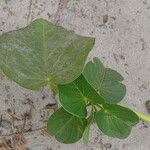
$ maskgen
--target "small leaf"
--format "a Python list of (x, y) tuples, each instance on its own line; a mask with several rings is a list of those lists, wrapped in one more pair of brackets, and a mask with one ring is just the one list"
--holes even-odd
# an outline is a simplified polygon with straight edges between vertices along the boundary
[(96, 122), (100, 130), (105, 134), (111, 137), (114, 137), (122, 139), (128, 137), (131, 131), (132, 127), (138, 123), (139, 122), (139, 118), (138, 117), (134, 112), (129, 109), (118, 105), (112, 104), (105, 104), (104, 106), (104, 110), (102, 110), (96, 113)]
[(58, 27), (47, 21), (43, 19), (38, 19), (33, 21), (30, 25), (24, 28), (17, 30), (5, 33), (0, 37), (0, 68), (8, 77), (16, 82), (23, 87), (34, 90), (39, 90), (43, 85), (49, 84), (56, 90), (55, 85), (60, 84), (65, 84), (71, 82), (77, 78), (81, 73), (83, 69), (86, 58), (88, 54), (92, 48), (94, 44), (95, 39), (94, 38), (79, 36), (70, 31), (68, 31), (62, 27)]
[(62, 105), (65, 110), (74, 115), (80, 117), (86, 117), (87, 112), (86, 107), (86, 105), (88, 101), (93, 103), (97, 103), (101, 104), (105, 102), (104, 101), (103, 98), (99, 95), (97, 93), (85, 79), (82, 74), (81, 76), (74, 81), (74, 82), (64, 85), (60, 85), (58, 86), (59, 90), (59, 98)]
[(97, 92), (105, 99), (107, 103), (117, 103), (121, 101), (124, 97), (126, 93), (126, 86), (121, 83), (120, 83), (123, 79), (123, 77), (117, 72), (111, 69), (107, 68), (105, 68), (98, 58), (94, 58), (93, 61), (88, 62), (84, 69), (83, 74), (86, 79)]
[(85, 129), (84, 133), (83, 134), (83, 142), (86, 144), (90, 143), (89, 142), (89, 133), (91, 125), (92, 124), (88, 124)]
[(48, 122), (48, 131), (50, 135), (55, 136), (56, 140), (60, 141), (59, 142), (68, 144), (70, 143), (74, 143), (81, 139), (82, 136), (85, 129), (86, 123), (86, 119), (82, 119), (72, 115), (67, 112), (62, 108), (60, 108), (54, 113), (52, 115), (49, 119)]
[(90, 128), (93, 122), (94, 122), (95, 114), (93, 111), (92, 114), (88, 117), (87, 121), (87, 125), (83, 134), (83, 142), (86, 144), (90, 143), (89, 142), (89, 134)]

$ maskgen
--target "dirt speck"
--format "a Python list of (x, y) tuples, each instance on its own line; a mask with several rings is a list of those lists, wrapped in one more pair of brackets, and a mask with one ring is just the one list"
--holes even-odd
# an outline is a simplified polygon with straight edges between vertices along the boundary
[(111, 148), (112, 146), (112, 144), (110, 143), (106, 143), (105, 145), (104, 143), (104, 148), (105, 146), (106, 150)]
[(149, 100), (145, 102), (145, 106), (148, 112), (150, 113), (150, 100)]
[(125, 60), (125, 56), (121, 54), (121, 55), (118, 56), (123, 60)]
[(118, 64), (119, 62), (118, 55), (114, 53), (113, 52), (113, 57), (116, 63)]
[(141, 38), (140, 41), (142, 44), (142, 48), (141, 49), (142, 51), (146, 49), (147, 48), (147, 44), (143, 38)]
[(107, 14), (103, 16), (103, 22), (105, 25), (108, 21), (108, 14)]
[(47, 14), (48, 18), (51, 18), (52, 15), (48, 12)]

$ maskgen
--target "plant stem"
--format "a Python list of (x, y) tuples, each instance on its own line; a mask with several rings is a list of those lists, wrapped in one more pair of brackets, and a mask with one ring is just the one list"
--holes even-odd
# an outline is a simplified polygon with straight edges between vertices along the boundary
[(150, 122), (150, 116), (142, 114), (143, 113), (139, 112), (133, 110), (133, 112), (135, 112), (140, 119), (146, 122)]
[(92, 112), (94, 110), (96, 113), (97, 109), (95, 105), (91, 103), (92, 108)]
[(101, 109), (103, 109), (103, 105), (101, 104), (97, 104), (97, 106)]
[(50, 79), (51, 78), (46, 78), (46, 80), (45, 81), (51, 90), (52, 92), (52, 96), (55, 101), (56, 107), (55, 106), (54, 110), (55, 112), (58, 108), (58, 104), (56, 98), (57, 93), (58, 95), (58, 89), (57, 85), (54, 84)]
[(53, 90), (53, 91), (56, 95), (58, 93), (58, 89), (57, 86), (49, 82), (48, 84), (51, 90)]

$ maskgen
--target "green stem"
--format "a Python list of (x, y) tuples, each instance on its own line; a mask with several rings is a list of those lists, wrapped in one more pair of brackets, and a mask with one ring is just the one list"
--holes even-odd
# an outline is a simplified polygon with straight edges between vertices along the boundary
[(54, 84), (55, 82), (54, 83), (55, 79), (56, 78), (46, 78), (46, 80), (45, 81), (52, 91), (56, 94), (58, 93), (58, 88), (56, 84)]
[(97, 106), (101, 109), (103, 109), (103, 105), (101, 104), (97, 104)]
[(91, 103), (92, 108), (96, 113), (97, 109), (95, 105)]
[(150, 116), (142, 114), (142, 113), (132, 110), (134, 112), (135, 112), (140, 119), (146, 122), (150, 122)]
[(90, 101), (89, 103), (87, 103), (86, 107), (91, 106), (91, 105)]
[(48, 84), (49, 86), (53, 91), (53, 92), (57, 94), (58, 93), (58, 89), (57, 86), (49, 82)]

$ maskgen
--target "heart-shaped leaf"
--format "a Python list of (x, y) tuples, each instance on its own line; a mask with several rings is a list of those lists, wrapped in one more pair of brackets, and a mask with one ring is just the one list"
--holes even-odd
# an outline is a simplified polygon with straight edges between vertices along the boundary
[(81, 139), (82, 136), (85, 129), (86, 123), (86, 119), (82, 119), (72, 115), (67, 112), (62, 108), (61, 108), (54, 113), (52, 115), (49, 119), (48, 122), (48, 131), (50, 135), (55, 136), (55, 137), (58, 141), (62, 143), (66, 143), (67, 144), (76, 142)]
[(95, 103), (99, 103), (100, 104), (104, 103), (104, 100), (85, 79), (83, 75), (80, 75), (74, 82), (64, 85), (60, 85), (58, 86), (59, 92), (59, 98), (62, 105), (65, 110), (74, 115), (80, 117), (86, 117), (87, 112), (86, 107), (87, 102)]
[(70, 31), (68, 31), (62, 27), (58, 27), (47, 21), (43, 19), (38, 19), (34, 21), (30, 25), (24, 28), (6, 33), (0, 36), (0, 68), (8, 77), (16, 82), (22, 86), (29, 89), (37, 90), (46, 84), (50, 84), (52, 86), (59, 84), (65, 84), (73, 81), (80, 75), (84, 65), (87, 56), (94, 44), (94, 38), (79, 36)]
[(129, 109), (118, 105), (112, 104), (105, 104), (104, 106), (104, 110), (102, 110), (96, 113), (96, 122), (100, 130), (105, 134), (111, 137), (114, 137), (122, 139), (128, 137), (129, 133), (130, 134), (132, 127), (138, 123), (139, 122), (139, 118), (138, 117), (134, 112)]
[(111, 69), (107, 68), (105, 68), (98, 58), (94, 58), (93, 61), (88, 62), (84, 69), (83, 74), (86, 79), (91, 85), (93, 87), (94, 87), (97, 92), (105, 99), (107, 103), (117, 103), (121, 101), (124, 97), (126, 93), (126, 86), (121, 83), (120, 83), (123, 79), (123, 77), (117, 72)]

